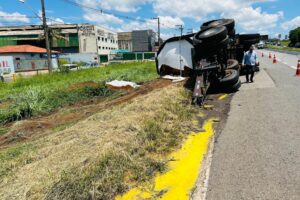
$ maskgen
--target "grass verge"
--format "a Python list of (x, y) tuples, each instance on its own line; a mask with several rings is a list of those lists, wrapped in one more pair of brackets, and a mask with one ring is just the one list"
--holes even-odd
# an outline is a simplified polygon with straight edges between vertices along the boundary
[(287, 47), (283, 47), (271, 45), (266, 45), (266, 48), (276, 50), (286, 51), (295, 52), (299, 52), (300, 54), (300, 48)]
[[(153, 61), (148, 63), (130, 63), (113, 65), (103, 68), (95, 68), (71, 72), (67, 74), (58, 73), (35, 76), (31, 78), (18, 78), (16, 82), (12, 83), (1, 84), (0, 97), (0, 102), (8, 103), (8, 107), (0, 108), (0, 125), (2, 125), (13, 121), (25, 119), (30, 117), (47, 113), (57, 108), (67, 104), (71, 104), (86, 99), (96, 97), (105, 97), (113, 95), (115, 93), (105, 87), (105, 81), (115, 79), (133, 81), (139, 83), (149, 81), (155, 79), (157, 76)], [(95, 83), (92, 86), (84, 85), (87, 82)], [(77, 84), (82, 82), (84, 87), (81, 87)], [(76, 87), (72, 87), (72, 85), (76, 85)]]

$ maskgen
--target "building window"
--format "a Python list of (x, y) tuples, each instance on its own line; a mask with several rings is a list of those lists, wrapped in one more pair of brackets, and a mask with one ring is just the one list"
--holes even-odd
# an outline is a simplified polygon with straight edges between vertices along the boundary
[(107, 42), (107, 38), (105, 38), (105, 42)]
[(103, 51), (105, 48), (106, 47), (102, 47)]
[(98, 37), (98, 41), (100, 41), (100, 37)]
[(101, 49), (101, 46), (99, 46), (99, 49)]
[(102, 41), (104, 41), (104, 38), (102, 36)]

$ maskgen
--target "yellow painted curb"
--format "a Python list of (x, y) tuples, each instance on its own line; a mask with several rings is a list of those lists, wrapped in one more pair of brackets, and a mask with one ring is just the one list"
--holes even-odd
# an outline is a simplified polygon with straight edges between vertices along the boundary
[[(202, 132), (196, 133), (191, 133), (187, 138), (180, 149), (170, 155), (170, 160), (171, 160), (168, 164), (169, 171), (165, 173), (161, 174), (157, 174), (154, 179), (153, 183), (145, 183), (144, 185), (132, 189), (125, 194), (121, 196), (117, 196), (115, 200), (139, 200), (144, 199), (155, 198), (159, 193), (160, 199), (165, 200), (188, 200), (190, 195), (191, 191), (195, 185), (198, 176), (202, 161), (206, 153), (208, 148), (209, 142), (214, 133), (213, 124), (216, 119), (208, 119), (204, 124), (202, 128), (206, 131)], [(153, 187), (152, 191), (148, 190)]]

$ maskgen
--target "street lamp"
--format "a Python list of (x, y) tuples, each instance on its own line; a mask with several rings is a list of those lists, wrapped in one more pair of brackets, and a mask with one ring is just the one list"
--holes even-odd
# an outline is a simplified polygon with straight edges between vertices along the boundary
[(53, 72), (52, 71), (52, 70), (51, 53), (49, 41), (49, 34), (48, 27), (46, 21), (45, 8), (44, 4), (44, 0), (41, 0), (42, 10), (42, 17), (39, 16), (30, 6), (25, 3), (25, 0), (19, 0), (19, 2), (23, 3), (25, 5), (41, 20), (42, 20), (43, 24), (45, 39), (45, 43), (47, 51), (47, 62), (49, 73)]

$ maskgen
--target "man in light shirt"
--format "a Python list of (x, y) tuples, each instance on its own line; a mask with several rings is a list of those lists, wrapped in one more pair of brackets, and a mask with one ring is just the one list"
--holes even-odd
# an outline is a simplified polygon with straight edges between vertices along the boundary
[(253, 77), (254, 79), (255, 66), (256, 66), (258, 62), (257, 61), (257, 56), (255, 51), (254, 50), (254, 45), (251, 45), (249, 51), (247, 51), (244, 55), (242, 65), (245, 66), (246, 72), (246, 81), (248, 84), (249, 80), (249, 74), (251, 74), (250, 79), (251, 82), (254, 82)]

